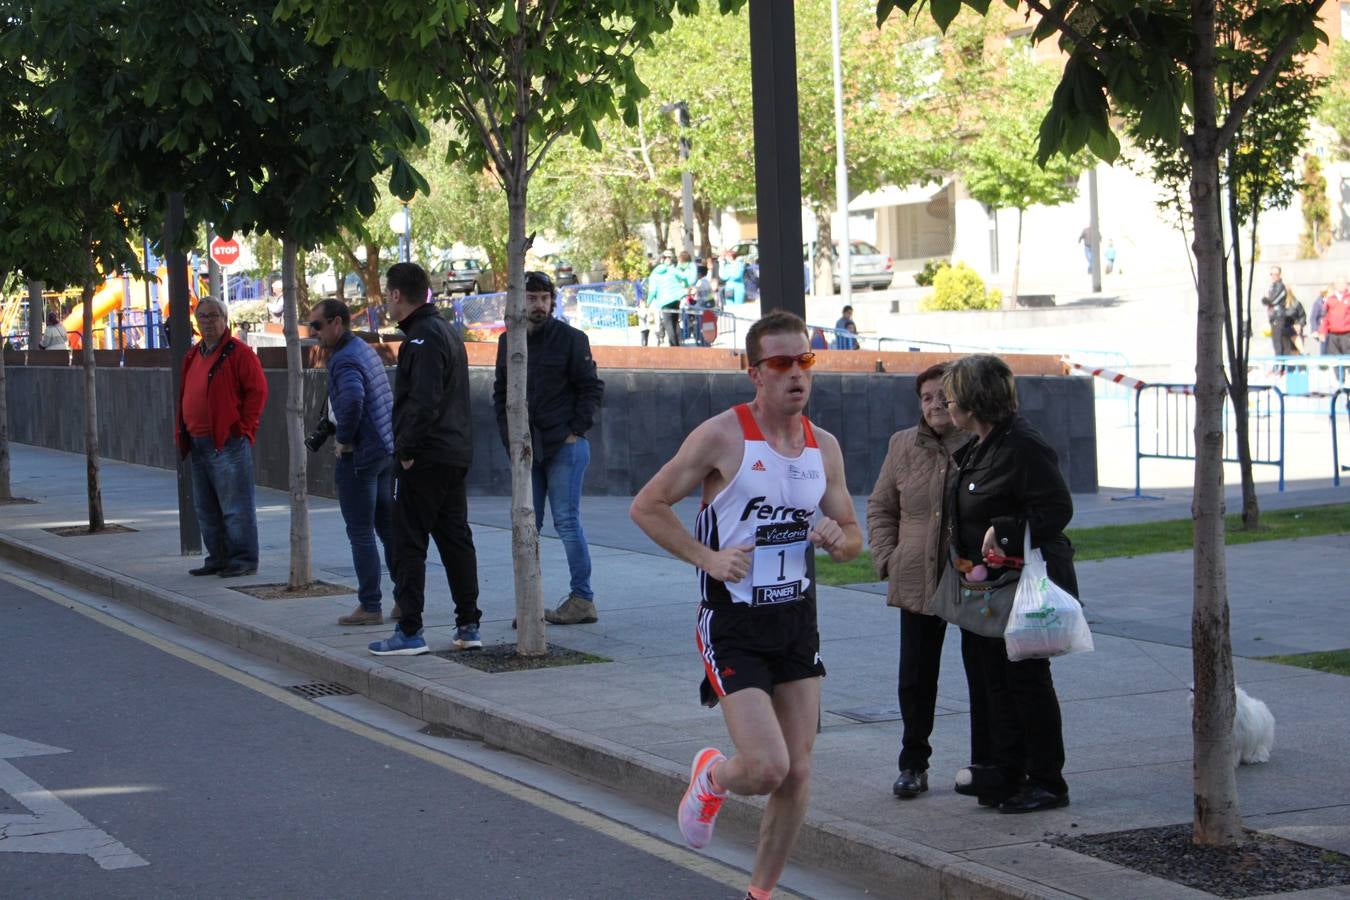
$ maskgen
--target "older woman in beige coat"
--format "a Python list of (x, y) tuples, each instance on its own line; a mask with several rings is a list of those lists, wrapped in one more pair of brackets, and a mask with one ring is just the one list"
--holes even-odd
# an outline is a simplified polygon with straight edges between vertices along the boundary
[(944, 364), (923, 371), (915, 383), (921, 406), (920, 424), (892, 435), (880, 474), (866, 506), (869, 541), (877, 576), (889, 582), (887, 603), (902, 610), (898, 694), (903, 723), (902, 746), (898, 761), (899, 773), (892, 792), (902, 799), (912, 799), (927, 790), (927, 769), (932, 750), (929, 741), (934, 722), (940, 658), (947, 622), (926, 612), (927, 601), (934, 593), (949, 552), (944, 507), (946, 481), (955, 473), (950, 455), (971, 437), (955, 427), (947, 412), (943, 386)]

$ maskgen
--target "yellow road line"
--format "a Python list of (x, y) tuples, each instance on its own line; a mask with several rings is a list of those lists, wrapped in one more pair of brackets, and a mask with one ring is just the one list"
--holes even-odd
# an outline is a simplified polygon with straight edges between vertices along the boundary
[(546, 793), (480, 767), (354, 720), (204, 655), (142, 631), (134, 626), (31, 581), (8, 573), (0, 572), (0, 578), (103, 625), (229, 680), (328, 724), (400, 751), (568, 820), (640, 851), (738, 890), (744, 889), (748, 874), (718, 861), (699, 855)]

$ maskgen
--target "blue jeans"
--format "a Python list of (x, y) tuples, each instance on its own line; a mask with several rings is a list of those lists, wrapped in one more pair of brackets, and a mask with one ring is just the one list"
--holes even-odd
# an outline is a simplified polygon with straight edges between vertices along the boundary
[(215, 449), (213, 437), (191, 437), (190, 461), (192, 477), (194, 506), (207, 555), (204, 562), (207, 567), (220, 568), (236, 563), (256, 569), (259, 559), (258, 538), (254, 494), (254, 467), (249, 439), (241, 436), (229, 438), (220, 450)]
[(358, 597), (363, 610), (380, 613), (382, 601), (380, 555), (376, 537), (383, 548), (385, 561), (391, 574), (394, 570), (391, 552), (392, 511), (393, 507), (392, 472), (393, 458), (388, 456), (375, 463), (359, 467), (354, 463), (354, 453), (345, 453), (336, 460), (335, 477), (337, 497), (351, 547), (353, 563), (358, 583)]
[(537, 528), (542, 529), (545, 498), (552, 509), (553, 523), (563, 543), (569, 566), (571, 594), (587, 600), (594, 600), (590, 579), (592, 566), (586, 539), (579, 520), (579, 507), (584, 477), (590, 458), (589, 442), (583, 437), (578, 437), (574, 442), (563, 444), (549, 460), (532, 468), (534, 503)]

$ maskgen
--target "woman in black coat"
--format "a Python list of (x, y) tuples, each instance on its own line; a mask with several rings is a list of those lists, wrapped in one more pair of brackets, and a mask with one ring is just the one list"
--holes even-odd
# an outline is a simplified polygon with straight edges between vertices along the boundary
[[(958, 557), (977, 563), (994, 556), (1022, 557), (1025, 529), (1030, 528), (1032, 547), (1041, 549), (1051, 580), (1078, 597), (1072, 546), (1063, 531), (1072, 517), (1072, 499), (1058, 467), (1057, 455), (1037, 431), (1018, 415), (1014, 378), (1007, 364), (993, 355), (973, 355), (952, 363), (943, 381), (953, 424), (976, 436), (954, 454), (958, 467), (951, 503), (952, 541)], [(986, 720), (992, 763), (959, 773), (957, 791), (976, 794), (983, 806), (997, 805), (1001, 813), (1023, 813), (1069, 805), (1068, 787), (1063, 778), (1064, 752), (1060, 710), (1047, 658), (1009, 662), (1003, 638), (971, 635), (983, 692), (972, 686), (972, 718)], [(989, 579), (996, 579), (1004, 569), (989, 564)]]

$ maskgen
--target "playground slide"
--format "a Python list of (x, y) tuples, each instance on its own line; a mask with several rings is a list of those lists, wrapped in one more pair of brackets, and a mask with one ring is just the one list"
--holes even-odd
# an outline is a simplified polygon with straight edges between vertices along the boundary
[[(109, 280), (94, 294), (93, 301), (93, 311), (95, 324), (123, 304), (123, 285), (121, 279)], [(75, 305), (63, 322), (63, 326), (69, 333), (83, 331), (83, 303)]]

